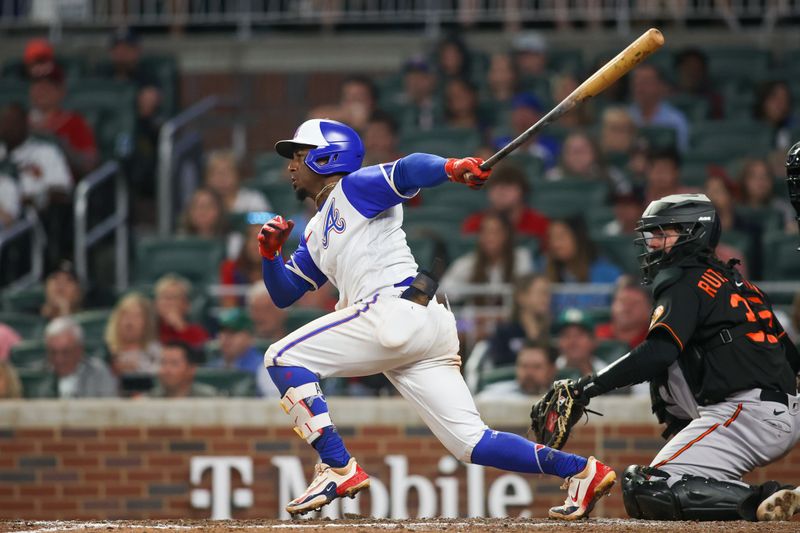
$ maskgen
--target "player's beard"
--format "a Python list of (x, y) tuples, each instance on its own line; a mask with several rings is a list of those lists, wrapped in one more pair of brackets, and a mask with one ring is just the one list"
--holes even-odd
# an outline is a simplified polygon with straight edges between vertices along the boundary
[(301, 202), (302, 202), (306, 199), (311, 197), (307, 191), (303, 188), (297, 188), (295, 191), (296, 198)]

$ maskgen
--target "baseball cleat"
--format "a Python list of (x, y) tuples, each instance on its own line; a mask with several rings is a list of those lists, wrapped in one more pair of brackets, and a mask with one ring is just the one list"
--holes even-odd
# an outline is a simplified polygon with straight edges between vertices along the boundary
[(616, 480), (616, 474), (611, 468), (598, 461), (593, 457), (589, 457), (587, 464), (583, 471), (571, 477), (566, 479), (562, 488), (567, 488), (568, 494), (563, 506), (550, 508), (548, 515), (553, 519), (571, 521), (588, 517), (598, 499), (609, 493)]
[(758, 521), (787, 521), (791, 520), (794, 514), (800, 511), (800, 487), (793, 489), (784, 489), (776, 492), (762, 502), (757, 508), (756, 515)]
[(359, 492), (369, 487), (370, 483), (369, 477), (366, 473), (357, 463), (352, 457), (346, 466), (339, 468), (335, 468), (323, 463), (315, 464), (315, 476), (308, 488), (302, 495), (296, 498), (286, 505), (286, 510), (291, 516), (301, 515), (311, 511), (316, 511), (337, 498), (344, 496), (352, 498)]

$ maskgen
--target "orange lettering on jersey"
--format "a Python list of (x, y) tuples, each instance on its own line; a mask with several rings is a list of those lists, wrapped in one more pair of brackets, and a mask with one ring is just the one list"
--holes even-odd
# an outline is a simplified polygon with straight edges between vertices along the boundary
[(706, 292), (710, 297), (714, 298), (716, 295), (716, 289), (701, 279), (702, 280), (698, 281), (697, 286), (702, 290)]
[(722, 285), (729, 280), (714, 270), (709, 268), (702, 274), (697, 286), (713, 298), (716, 296), (718, 290)]

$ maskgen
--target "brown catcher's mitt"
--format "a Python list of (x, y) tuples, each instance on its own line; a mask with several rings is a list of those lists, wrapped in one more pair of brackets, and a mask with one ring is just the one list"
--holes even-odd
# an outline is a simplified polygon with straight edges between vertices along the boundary
[(585, 402), (576, 402), (574, 380), (561, 380), (554, 382), (552, 389), (533, 405), (531, 412), (531, 426), (530, 430), (536, 442), (560, 450), (566, 443), (572, 428), (584, 414), (585, 408)]

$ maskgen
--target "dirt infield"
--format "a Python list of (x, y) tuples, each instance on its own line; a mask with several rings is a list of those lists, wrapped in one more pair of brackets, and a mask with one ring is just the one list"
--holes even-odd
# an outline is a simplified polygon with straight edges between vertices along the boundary
[(293, 521), (255, 520), (223, 521), (191, 520), (95, 521), (0, 521), (0, 531), (19, 533), (51, 533), (85, 531), (160, 533), (167, 531), (180, 531), (220, 533), (262, 533), (266, 531), (317, 532), (333, 533), (354, 531), (365, 532), (380, 530), (391, 530), (421, 532), (437, 532), (451, 530), (468, 533), (506, 530), (533, 531), (545, 533), (581, 532), (634, 533), (644, 531), (650, 533), (748, 533), (757, 531), (761, 533), (786, 533), (800, 531), (800, 521), (765, 523), (735, 522), (663, 522), (614, 519), (593, 519), (570, 523), (560, 523), (539, 519), (436, 519), (380, 520), (362, 518), (343, 520), (303, 520)]

